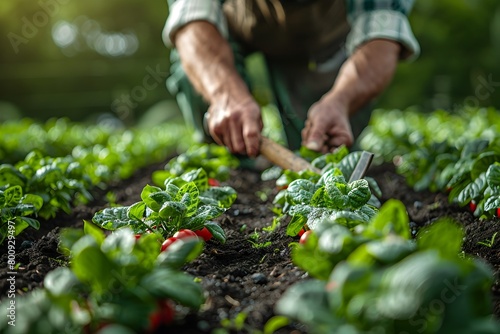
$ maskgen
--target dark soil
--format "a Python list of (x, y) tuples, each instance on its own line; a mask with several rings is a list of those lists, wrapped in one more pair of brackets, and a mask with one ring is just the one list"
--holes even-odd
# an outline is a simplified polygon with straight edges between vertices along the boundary
[[(297, 239), (285, 235), (286, 221), (272, 233), (262, 231), (262, 227), (271, 226), (274, 216), (271, 203), (276, 193), (273, 181), (262, 182), (258, 173), (246, 170), (236, 170), (226, 184), (232, 186), (238, 193), (238, 198), (234, 205), (218, 220), (227, 235), (227, 242), (223, 245), (215, 241), (207, 242), (204, 252), (193, 262), (186, 266), (186, 271), (201, 279), (208, 300), (197, 314), (178, 307), (178, 319), (165, 333), (209, 333), (216, 328), (222, 328), (221, 319), (234, 319), (240, 313), (246, 314), (246, 329), (240, 332), (250, 332), (254, 329), (262, 330), (264, 323), (274, 315), (273, 306), (287, 288), (300, 280), (307, 279), (307, 275), (291, 263), (289, 244)], [(163, 163), (143, 169), (130, 179), (113, 185), (106, 191), (95, 191), (96, 200), (88, 205), (76, 207), (71, 215), (61, 214), (52, 220), (42, 222), (40, 231), (28, 230), (16, 239), (17, 254), (16, 261), (22, 264), (18, 270), (16, 285), (19, 295), (43, 285), (43, 279), (47, 272), (57, 267), (66, 265), (66, 259), (57, 251), (58, 233), (62, 227), (82, 227), (84, 219), (91, 220), (93, 214), (107, 205), (105, 195), (107, 191), (112, 191), (117, 195), (117, 204), (128, 205), (140, 200), (140, 193), (145, 185), (152, 182), (150, 177), (153, 171), (163, 168)], [(403, 178), (395, 173), (392, 165), (383, 165), (370, 168), (368, 175), (376, 179), (383, 192), (382, 202), (391, 198), (399, 199), (406, 205), (411, 221), (411, 227), (415, 231), (441, 217), (451, 217), (465, 226), (466, 236), (463, 249), (467, 253), (483, 259), (491, 265), (497, 278), (492, 288), (492, 295), (495, 316), (500, 319), (500, 288), (498, 277), (500, 266), (500, 242), (496, 242), (491, 248), (478, 244), (500, 231), (499, 218), (488, 221), (480, 221), (464, 208), (449, 204), (446, 194), (414, 191), (406, 185)], [(3, 247), (0, 263), (0, 297), (4, 298), (7, 293), (7, 258)], [(279, 333), (305, 333), (304, 329), (299, 326), (291, 325)], [(255, 247), (250, 241), (250, 235), (256, 231), (260, 234)], [(271, 244), (266, 247), (258, 247), (267, 242)]]

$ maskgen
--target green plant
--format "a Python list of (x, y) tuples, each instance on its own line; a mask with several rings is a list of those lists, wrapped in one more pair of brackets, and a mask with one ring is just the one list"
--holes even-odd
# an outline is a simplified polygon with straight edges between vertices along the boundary
[(463, 234), (462, 230), (455, 223), (444, 220), (420, 230), (416, 242), (410, 238), (408, 219), (404, 205), (397, 201), (388, 201), (380, 210), (379, 214), (367, 224), (359, 225), (353, 230), (330, 219), (322, 220), (304, 245), (296, 244), (292, 251), (292, 260), (316, 279), (301, 282), (288, 289), (276, 305), (277, 312), (307, 325), (308, 330), (315, 333), (415, 333), (497, 333), (500, 325), (491, 319), (491, 304), (474, 302), (479, 298), (487, 301), (492, 281), (492, 271), (483, 262), (459, 256)]
[(394, 161), (398, 171), (416, 191), (427, 189), (433, 191), (449, 192), (449, 201), (464, 206), (469, 205), (476, 216), (492, 217), (500, 206), (500, 170), (498, 161), (500, 160), (500, 138), (496, 124), (500, 121), (498, 110), (492, 109), (464, 109), (453, 113), (440, 110), (425, 114), (409, 110), (403, 112), (396, 110), (387, 111), (379, 110), (373, 115), (370, 127), (361, 140), (361, 146), (383, 157), (387, 161)]
[[(24, 297), (16, 298), (17, 318), (18, 326), (14, 327), (8, 325), (5, 319), (0, 320), (0, 329), (2, 333), (96, 332), (103, 327), (118, 326), (126, 332), (145, 331), (156, 325), (155, 313), (168, 311), (163, 304), (179, 303), (193, 309), (198, 309), (204, 301), (202, 289), (193, 277), (181, 271), (182, 265), (196, 258), (203, 250), (203, 242), (195, 238), (181, 240), (164, 252), (160, 253), (160, 244), (154, 234), (142, 236), (138, 241), (130, 229), (121, 229), (106, 237), (102, 231), (90, 223), (85, 223), (85, 234), (80, 230), (65, 230), (61, 236), (62, 251), (70, 256), (70, 268), (62, 267), (48, 273), (44, 281), (44, 288), (35, 290)], [(3, 308), (9, 301), (2, 303)]]
[(165, 170), (155, 171), (152, 176), (153, 182), (157, 185), (162, 185), (166, 179), (179, 176), (187, 172), (201, 168), (205, 170), (209, 178), (224, 181), (228, 179), (230, 170), (239, 166), (239, 160), (230, 153), (226, 147), (221, 146), (214, 144), (202, 144), (198, 145), (194, 145), (185, 152), (170, 160), (165, 166)]
[(230, 206), (238, 196), (232, 187), (209, 187), (207, 173), (201, 168), (186, 173), (178, 177), (172, 177), (165, 180), (165, 188), (146, 185), (141, 194), (142, 201), (136, 203), (129, 206), (106, 208), (96, 213), (93, 218), (94, 223), (108, 230), (114, 230), (125, 227), (129, 227), (136, 233), (157, 233), (166, 238), (173, 236), (180, 229), (200, 230), (206, 227), (215, 239), (225, 243), (225, 235), (220, 225), (211, 220), (221, 215)]
[(498, 232), (495, 232), (490, 239), (486, 239), (485, 241), (481, 241), (477, 243), (480, 245), (482, 245), (487, 247), (490, 248), (494, 245), (496, 236), (497, 236)]
[(376, 214), (376, 208), (368, 204), (371, 197), (368, 182), (363, 179), (347, 183), (340, 169), (333, 168), (326, 171), (316, 183), (303, 179), (298, 179), (291, 182), (286, 190), (286, 195), (285, 200), (288, 205), (288, 209), (285, 213), (292, 217), (287, 228), (287, 234), (294, 236), (306, 225), (313, 230), (318, 222), (327, 217), (338, 221), (342, 221), (352, 227), (357, 224), (369, 221)]
[(7, 238), (11, 240), (25, 229), (30, 226), (38, 230), (41, 224), (35, 219), (28, 217), (29, 216), (34, 215), (41, 209), (44, 200), (39, 196), (32, 194), (23, 194), (22, 186), (18, 185), (0, 187), (0, 244)]

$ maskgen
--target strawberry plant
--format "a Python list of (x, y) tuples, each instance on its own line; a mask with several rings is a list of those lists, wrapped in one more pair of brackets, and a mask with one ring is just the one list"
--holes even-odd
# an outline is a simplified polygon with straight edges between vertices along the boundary
[(182, 175), (182, 174), (202, 167), (206, 172), (210, 181), (215, 185), (217, 185), (214, 180), (224, 181), (228, 179), (230, 170), (239, 166), (239, 162), (237, 158), (232, 155), (226, 147), (221, 146), (214, 144), (201, 144), (199, 145), (194, 145), (185, 152), (170, 160), (165, 166), (164, 170), (157, 171), (153, 173), (153, 180), (156, 185), (162, 185), (166, 179)]
[(90, 180), (83, 174), (81, 165), (69, 156), (62, 158), (57, 158), (45, 157), (40, 152), (34, 151), (27, 155), (24, 161), (19, 162), (14, 166), (6, 164), (0, 166), (0, 186), (15, 185), (22, 187), (24, 192), (37, 195), (43, 199), (43, 203), (38, 213), (41, 217), (46, 219), (54, 216), (60, 210), (70, 213), (71, 205), (74, 199), (85, 202), (93, 198), (87, 189), (91, 187)]
[(43, 202), (42, 198), (33, 194), (24, 194), (21, 186), (17, 185), (0, 187), (0, 244), (9, 236), (15, 237), (16, 236), (29, 226), (38, 230), (40, 225), (38, 220), (27, 216), (36, 215), (42, 206)]
[(348, 153), (344, 146), (334, 152), (314, 158), (311, 163), (316, 167), (322, 169), (321, 175), (310, 171), (304, 171), (299, 173), (285, 170), (276, 182), (279, 191), (274, 200), (276, 206), (275, 211), (279, 216), (284, 215), (292, 216), (287, 229), (287, 234), (294, 236), (298, 234), (305, 225), (314, 230), (316, 223), (327, 217), (353, 225), (368, 222), (376, 213), (376, 207), (380, 204), (377, 198), (373, 196), (370, 189), (374, 190), (377, 195), (381, 195), (377, 183), (372, 179), (364, 179), (347, 182), (346, 177), (350, 177), (360, 157), (361, 152)]
[(165, 188), (146, 185), (141, 194), (142, 201), (136, 203), (129, 206), (106, 208), (95, 214), (93, 218), (94, 223), (108, 230), (114, 230), (124, 227), (129, 227), (136, 233), (157, 233), (166, 238), (172, 237), (178, 230), (187, 229), (197, 231), (206, 228), (214, 238), (225, 243), (225, 235), (222, 229), (213, 219), (218, 217), (230, 207), (236, 198), (237, 194), (231, 187), (209, 187), (207, 174), (201, 167), (177, 177), (172, 177), (165, 180)]
[(278, 302), (276, 308), (277, 312), (307, 325), (308, 330), (315, 333), (345, 332), (354, 333), (470, 333), (474, 332), (497, 333), (500, 327), (490, 318), (491, 305), (487, 303), (476, 303), (477, 297), (486, 300), (492, 283), (492, 271), (483, 262), (459, 256), (463, 233), (455, 223), (445, 220), (436, 223), (420, 231), (416, 241), (410, 238), (408, 219), (404, 205), (396, 201), (388, 201), (380, 210), (379, 214), (367, 224), (359, 225), (353, 230), (330, 219), (323, 219), (304, 244), (297, 244), (293, 249), (292, 260), (315, 278), (298, 283), (288, 290)]
[(203, 249), (203, 242), (195, 238), (182, 240), (160, 254), (160, 245), (154, 235), (147, 235), (136, 240), (131, 229), (122, 229), (107, 236), (92, 224), (85, 224), (86, 235), (80, 230), (65, 230), (61, 237), (63, 249), (70, 254), (70, 267), (61, 267), (51, 272), (45, 277), (43, 289), (36, 290), (22, 298), (16, 298), (18, 327), (9, 326), (4, 320), (0, 321), (0, 332), (5, 333), (46, 333), (65, 332), (94, 333), (103, 328), (119, 328), (121, 333), (153, 331), (172, 322), (175, 316), (174, 303), (198, 310), (204, 301), (203, 293), (200, 285), (189, 275), (179, 270), (183, 265), (197, 257)]
[(416, 190), (428, 189), (432, 191), (448, 192), (449, 200), (462, 206), (469, 205), (476, 216), (493, 216), (500, 203), (500, 193), (497, 186), (495, 166), (500, 160), (500, 138), (496, 125), (500, 121), (497, 111), (491, 108), (469, 111), (460, 111), (455, 114), (441, 111), (425, 114), (409, 111), (402, 112), (398, 111), (377, 112), (372, 119), (372, 125), (361, 141), (362, 147), (383, 156), (386, 161), (394, 161), (398, 172), (404, 176), (409, 184)]

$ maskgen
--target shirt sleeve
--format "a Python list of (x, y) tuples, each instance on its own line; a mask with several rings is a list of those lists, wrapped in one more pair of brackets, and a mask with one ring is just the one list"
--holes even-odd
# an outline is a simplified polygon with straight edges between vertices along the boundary
[(190, 22), (203, 20), (214, 24), (222, 35), (222, 36), (227, 38), (228, 34), (227, 25), (225, 18), (222, 11), (221, 5), (219, 0), (169, 0), (169, 14), (163, 30), (162, 37), (164, 42), (167, 47), (172, 47), (173, 45), (171, 38), (172, 34), (176, 32), (180, 28)]
[(380, 38), (392, 40), (399, 42), (404, 48), (400, 58), (411, 60), (417, 58), (420, 53), (420, 47), (411, 29), (407, 16), (413, 6), (414, 0), (347, 0), (347, 13), (348, 19), (351, 25), (351, 29), (346, 41), (346, 48), (349, 55), (353, 53), (357, 47), (366, 42), (371, 40)]

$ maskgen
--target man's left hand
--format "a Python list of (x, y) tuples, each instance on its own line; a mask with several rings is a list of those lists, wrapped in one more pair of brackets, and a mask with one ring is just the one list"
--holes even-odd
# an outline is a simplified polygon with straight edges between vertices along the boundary
[(354, 140), (349, 120), (349, 112), (348, 107), (337, 101), (329, 101), (325, 97), (311, 106), (308, 113), (308, 118), (306, 122), (305, 127), (302, 131), (302, 145), (312, 150), (323, 153), (327, 153), (342, 145), (351, 146)]

